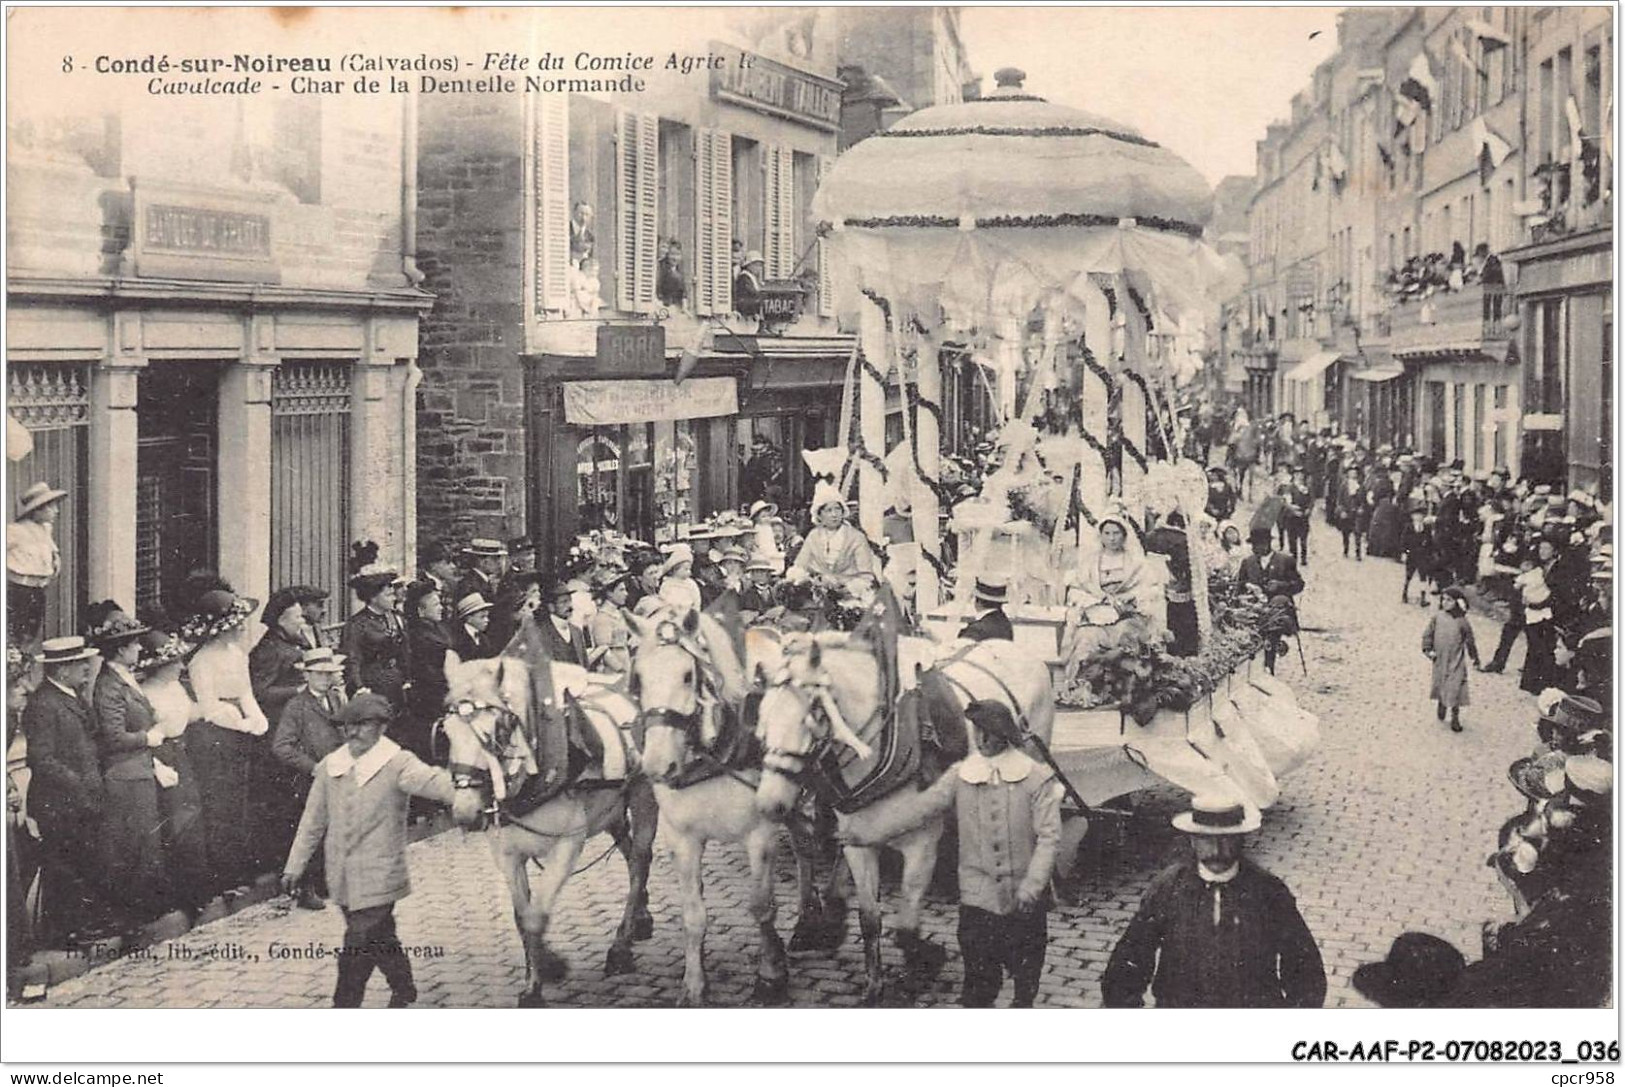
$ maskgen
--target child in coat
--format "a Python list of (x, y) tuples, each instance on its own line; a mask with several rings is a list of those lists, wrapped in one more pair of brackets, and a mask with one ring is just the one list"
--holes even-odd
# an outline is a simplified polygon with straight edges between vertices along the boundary
[(1021, 736), (1009, 709), (996, 701), (972, 701), (964, 712), (975, 727), (977, 750), (961, 764), (954, 787), (959, 843), (960, 906), (958, 936), (965, 972), (961, 1003), (968, 1007), (991, 1007), (1007, 970), (1015, 983), (1012, 1007), (1032, 1007), (1047, 949), (1047, 895), (1061, 833), (1062, 787), (1053, 773), (1017, 748)]
[(1461, 733), (1460, 708), (1469, 704), (1467, 659), (1477, 666), (1479, 657), (1470, 623), (1465, 613), (1465, 596), (1458, 587), (1443, 590), (1440, 599), (1440, 610), (1432, 616), (1422, 638), (1422, 650), (1432, 663), (1430, 698), (1437, 700), (1437, 719), (1444, 721), (1448, 710), (1451, 730)]
[(363, 690), (338, 711), (334, 718), (346, 743), (317, 763), (302, 819), (281, 880), (285, 894), (295, 895), (314, 851), (325, 842), (326, 876), (332, 900), (341, 907), (345, 920), (344, 945), (339, 955), (334, 1007), (360, 1007), (373, 968), (381, 969), (392, 991), (389, 1007), (407, 1007), (417, 996), (409, 961), (395, 932), (394, 904), (410, 893), (406, 856), (408, 800), (412, 795), (450, 805), (455, 793), (447, 770), (430, 767), (381, 734), (393, 718), (391, 703), (382, 696)]
[(1408, 590), (1414, 576), (1420, 581), (1421, 590), (1419, 604), (1423, 607), (1428, 606), (1428, 592), (1429, 582), (1435, 581), (1437, 564), (1431, 527), (1427, 522), (1426, 511), (1419, 506), (1410, 511), (1408, 524), (1401, 529), (1399, 540), (1399, 552), (1404, 561), (1405, 572), (1401, 601), (1409, 603)]

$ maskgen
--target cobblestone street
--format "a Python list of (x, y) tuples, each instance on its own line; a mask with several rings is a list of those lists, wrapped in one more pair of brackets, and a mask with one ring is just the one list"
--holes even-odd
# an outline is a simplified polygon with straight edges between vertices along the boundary
[[(1505, 774), (1508, 762), (1533, 746), (1533, 699), (1517, 690), (1518, 648), (1506, 675), (1474, 675), (1464, 734), (1454, 734), (1434, 719), (1420, 637), (1428, 612), (1400, 602), (1401, 566), (1390, 560), (1347, 561), (1317, 510), (1301, 608), (1309, 676), (1304, 678), (1294, 650), (1278, 668), (1305, 706), (1320, 716), (1322, 747), (1283, 784), (1282, 798), (1253, 842), (1251, 855), (1286, 881), (1323, 950), (1330, 981), (1328, 1006), (1364, 1006), (1349, 982), (1355, 966), (1384, 957), (1391, 939), (1408, 928), (1438, 933), (1476, 959), (1481, 921), (1511, 919), (1510, 907), (1485, 862), (1499, 822), (1520, 806)], [(265, 902), (150, 951), (150, 956), (113, 962), (51, 989), (45, 1005), (92, 1007), (318, 1007), (329, 1003), (335, 972), (333, 958), (278, 958), (278, 950), (338, 945), (342, 926), (336, 909), (311, 914)], [(504, 888), (481, 837), (452, 831), (410, 847), (415, 892), (396, 911), (403, 943), (424, 952), (414, 959), (421, 1007), (513, 1006), (522, 978), (522, 955)], [(577, 1006), (664, 1006), (676, 1003), (682, 975), (682, 934), (674, 869), (664, 843), (659, 843), (650, 889), (656, 928), (653, 940), (637, 945), (636, 973), (604, 980), (602, 962), (623, 903), (626, 869), (614, 854), (568, 885), (549, 934), (552, 947), (569, 960), (571, 975), (547, 990), (553, 1003)], [(1087, 852), (1100, 860), (1086, 880), (1083, 904), (1054, 909), (1041, 1006), (1100, 1006), (1099, 974), (1156, 867), (1186, 846), (1166, 824), (1182, 797), (1171, 791), (1145, 796), (1121, 843)], [(756, 931), (747, 914), (743, 854), (713, 846), (707, 862), (708, 962), (712, 999), (723, 1006), (745, 1003), (754, 978)], [(792, 955), (792, 1002), (798, 1006), (853, 1006), (863, 988), (862, 951), (854, 915), (846, 944), (835, 957)], [(951, 950), (946, 968), (924, 992), (893, 995), (925, 1006), (954, 1003), (960, 979), (952, 904), (932, 901), (927, 910), (928, 933)], [(787, 935), (795, 920), (790, 864), (781, 856), (779, 929)], [(1494, 648), (1496, 626), (1482, 615), (1473, 617), (1478, 644), (1485, 659)], [(381, 979), (374, 978), (367, 1005), (380, 1007), (389, 995)], [(594, 859), (609, 842), (590, 842), (584, 856)], [(900, 967), (900, 953), (887, 941), (887, 964)]]

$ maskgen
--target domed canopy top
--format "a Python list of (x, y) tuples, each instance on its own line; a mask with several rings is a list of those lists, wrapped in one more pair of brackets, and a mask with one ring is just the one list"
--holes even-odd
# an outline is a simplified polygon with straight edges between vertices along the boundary
[(999, 87), (985, 98), (919, 110), (842, 154), (817, 194), (815, 212), (821, 220), (857, 227), (999, 226), (1106, 226), (1131, 218), (1141, 227), (1196, 236), (1211, 217), (1212, 191), (1191, 165), (1126, 124), (1041, 99), (1022, 90), (1023, 72), (1002, 68), (996, 75)]

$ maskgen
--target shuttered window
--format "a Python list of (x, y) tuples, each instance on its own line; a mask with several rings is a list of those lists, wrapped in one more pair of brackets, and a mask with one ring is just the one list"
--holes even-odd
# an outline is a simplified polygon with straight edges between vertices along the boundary
[[(824, 237), (819, 239), (817, 256), (818, 294), (817, 311), (819, 316), (832, 318), (835, 314), (835, 287), (832, 254), (830, 238)], [(817, 161), (818, 185), (822, 185), (833, 168), (834, 162), (833, 158), (826, 156), (820, 156)]]
[(617, 303), (619, 309), (626, 312), (652, 312), (655, 306), (655, 283), (657, 267), (659, 125), (656, 116), (623, 111), (617, 114), (617, 168), (618, 246), (616, 257)]
[(696, 311), (702, 315), (723, 315), (731, 311), (732, 173), (732, 140), (727, 133), (713, 129), (701, 129), (696, 134), (695, 149), (697, 222), (694, 269)]
[(538, 95), (533, 98), (533, 182), (535, 197), (534, 218), (535, 302), (538, 313), (565, 310), (568, 300), (569, 272), (569, 123), (568, 100), (564, 95)]
[(270, 585), (274, 589), (296, 584), (314, 585), (328, 591), (330, 615), (346, 615), (349, 600), (346, 581), (349, 535), (349, 426), (351, 407), (351, 366), (343, 362), (285, 361), (278, 368), (273, 379), (271, 476), (272, 492)]
[(88, 367), (75, 364), (30, 364), (8, 363), (9, 414), (28, 430), (34, 449), (19, 461), (6, 460), (7, 488), (13, 499), (36, 481), (71, 492), (61, 506), (54, 532), (60, 555), (60, 574), (46, 591), (45, 638), (80, 633), (80, 612), (87, 584), (89, 388)]
[(796, 262), (796, 225), (797, 213), (794, 178), (794, 157), (791, 148), (769, 144), (764, 150), (765, 240), (764, 260), (765, 274), (770, 279), (787, 279), (793, 275)]

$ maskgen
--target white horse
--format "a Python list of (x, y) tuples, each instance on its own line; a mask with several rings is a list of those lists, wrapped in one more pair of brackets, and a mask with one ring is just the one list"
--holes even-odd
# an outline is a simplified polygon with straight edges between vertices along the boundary
[[(469, 828), (493, 816), (489, 837), (493, 857), (507, 880), (526, 957), (526, 986), (519, 998), (520, 1007), (543, 1006), (543, 982), (561, 979), (568, 969), (565, 961), (546, 947), (546, 932), (558, 896), (573, 873), (588, 838), (607, 832), (627, 861), (630, 886), (623, 917), (606, 958), (605, 975), (629, 972), (633, 967), (632, 942), (652, 936), (647, 885), (659, 812), (650, 783), (640, 772), (630, 730), (637, 713), (634, 702), (608, 682), (572, 664), (551, 663), (555, 706), (576, 705), (605, 750), (600, 779), (580, 780), (531, 810), (509, 816), (503, 810), (528, 755), (534, 773), (534, 756), (523, 733), (533, 708), (530, 665), (513, 653), (528, 633), (534, 634), (534, 620), (527, 617), (525, 629), (498, 658), (464, 662), (448, 651), (445, 667), (449, 711), (439, 724), (450, 744), (449, 766), (456, 790), (452, 813), (459, 824)], [(540, 868), (539, 884), (533, 894), (526, 863), (535, 861)]]
[(685, 971), (680, 1006), (700, 1006), (706, 1002), (704, 943), (708, 920), (703, 894), (701, 863), (707, 842), (743, 842), (750, 869), (749, 911), (760, 931), (761, 949), (753, 1001), (771, 1006), (788, 1003), (788, 966), (785, 946), (777, 931), (773, 868), (778, 848), (779, 824), (757, 809), (755, 773), (724, 766), (714, 752), (745, 735), (738, 717), (748, 690), (746, 674), (728, 632), (715, 618), (696, 611), (680, 617), (633, 618), (641, 634), (631, 671), (631, 690), (639, 700), (644, 771), (653, 783), (665, 832), (670, 837), (677, 865), (685, 936)]
[[(867, 976), (865, 1003), (877, 1006), (884, 997), (881, 945), (882, 918), (879, 894), (879, 847), (888, 845), (901, 853), (904, 862), (895, 934), (910, 974), (929, 978), (940, 969), (946, 952), (920, 935), (920, 915), (953, 791), (956, 765), (976, 742), (962, 711), (971, 700), (990, 699), (1006, 704), (1024, 730), (1047, 743), (1053, 729), (1054, 701), (1048, 669), (1042, 660), (1004, 640), (962, 644), (921, 677), (919, 694), (906, 694), (900, 707), (888, 705), (882, 659), (898, 660), (897, 646), (876, 646), (858, 636), (834, 633), (779, 640), (754, 634), (747, 653), (754, 669), (768, 685), (759, 709), (758, 731), (767, 750), (757, 800), (762, 812), (779, 819), (791, 810), (803, 788), (822, 776), (824, 790), (861, 786), (849, 804), (836, 804), (839, 833), (857, 888)], [(904, 776), (886, 770), (906, 763), (900, 754), (911, 744), (919, 751), (918, 770)]]

